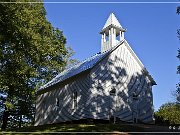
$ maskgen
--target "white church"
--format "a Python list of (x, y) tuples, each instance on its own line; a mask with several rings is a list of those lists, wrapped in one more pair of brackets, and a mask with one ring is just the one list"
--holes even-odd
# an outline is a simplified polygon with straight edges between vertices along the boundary
[(40, 88), (37, 92), (36, 108), (35, 121), (35, 125), (52, 124), (52, 123), (71, 122), (81, 120), (113, 120), (115, 122), (119, 121), (136, 123), (140, 122), (145, 123), (154, 123), (153, 111), (153, 103), (152, 86), (157, 84), (156, 83), (132, 49), (124, 37), (125, 30), (121, 25), (113, 13), (111, 13), (100, 33), (102, 35), (101, 44), (101, 51), (78, 64), (62, 72), (49, 82)]

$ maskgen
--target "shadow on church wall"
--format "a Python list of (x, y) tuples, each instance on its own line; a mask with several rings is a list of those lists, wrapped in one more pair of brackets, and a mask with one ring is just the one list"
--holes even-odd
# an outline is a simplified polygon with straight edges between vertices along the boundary
[[(96, 65), (92, 70), (82, 73), (78, 75), (66, 82), (61, 85), (56, 85), (52, 91), (43, 94), (39, 96), (38, 103), (36, 107), (36, 124), (46, 124), (63, 122), (68, 121), (72, 121), (82, 119), (101, 119), (108, 120), (112, 117), (122, 121), (133, 122), (137, 122), (139, 121), (148, 123), (153, 121), (153, 104), (152, 95), (151, 84), (146, 75), (144, 75), (142, 71), (138, 70), (138, 67), (127, 60), (125, 61), (115, 55), (112, 60), (110, 55)], [(73, 93), (77, 90), (77, 97), (75, 100)], [(76, 101), (76, 105), (74, 105)]]

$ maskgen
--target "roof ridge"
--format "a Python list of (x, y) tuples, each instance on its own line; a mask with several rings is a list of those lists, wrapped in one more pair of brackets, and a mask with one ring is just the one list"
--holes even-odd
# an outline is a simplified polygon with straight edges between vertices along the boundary
[(105, 52), (99, 52), (91, 56), (79, 63), (78, 63), (71, 67), (65, 70), (60, 73), (54, 78), (50, 81), (44, 85), (40, 87), (41, 88), (37, 91), (40, 92), (42, 90), (47, 88), (53, 85), (63, 81), (76, 75), (79, 74), (84, 71), (92, 68), (97, 64), (109, 54), (115, 50), (119, 46), (125, 41), (123, 40), (120, 42), (115, 46), (109, 50)]
[(86, 61), (86, 60), (91, 58), (97, 54), (99, 54), (97, 53), (95, 54), (94, 54), (91, 56), (87, 58), (86, 58), (78, 63), (77, 63), (73, 65), (71, 66), (73, 67), (70, 67), (59, 73), (59, 74), (63, 72), (76, 66), (77, 65), (81, 64)]

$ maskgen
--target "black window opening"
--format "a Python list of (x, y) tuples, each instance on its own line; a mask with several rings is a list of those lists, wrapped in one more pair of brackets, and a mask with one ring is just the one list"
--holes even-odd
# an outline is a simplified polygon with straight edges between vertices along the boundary
[(133, 98), (133, 100), (138, 100), (138, 93), (137, 95), (134, 91), (132, 96)]
[(77, 109), (77, 91), (73, 92), (73, 108), (71, 109)]
[(59, 94), (57, 98), (55, 98), (56, 102), (56, 107), (63, 107), (63, 103), (65, 98), (65, 93), (63, 91), (60, 95)]
[(111, 97), (112, 96), (115, 96), (116, 92), (116, 89), (114, 87), (110, 92)]
[(60, 103), (59, 99), (57, 97), (56, 99), (56, 106), (59, 107)]

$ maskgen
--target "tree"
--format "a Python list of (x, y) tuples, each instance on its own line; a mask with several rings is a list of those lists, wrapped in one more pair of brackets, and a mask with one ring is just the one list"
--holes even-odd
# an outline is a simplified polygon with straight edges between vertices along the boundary
[[(180, 82), (176, 85), (177, 89), (175, 93), (175, 95), (177, 103), (179, 103), (180, 105)], [(180, 6), (178, 7), (177, 8), (176, 12), (179, 16), (180, 12)], [(178, 53), (177, 57), (180, 61), (180, 49), (178, 49)], [(179, 40), (180, 40), (180, 29), (178, 29), (177, 32)], [(180, 64), (177, 68), (177, 73), (180, 74)]]
[(166, 125), (173, 124), (180, 124), (180, 105), (175, 103), (165, 103), (167, 104), (163, 104), (157, 112), (155, 112), (156, 123), (160, 122), (158, 123), (160, 124), (168, 124)]
[[(22, 121), (25, 117), (29, 121), (33, 122), (35, 95), (35, 90), (41, 85), (47, 82), (55, 76), (60, 72), (64, 70), (67, 63), (71, 55), (71, 50), (66, 48), (66, 39), (63, 35), (63, 32), (58, 29), (54, 28), (51, 23), (46, 20), (46, 12), (43, 6), (43, 3), (27, 3), (23, 4), (13, 3), (9, 4), (5, 3), (0, 3), (0, 94), (5, 94), (6, 98), (4, 103), (4, 107), (0, 108), (1, 112), (3, 109), (2, 122), (2, 129), (6, 129), (10, 117), (15, 120), (19, 122), (19, 127), (21, 127)], [(25, 2), (28, 0), (21, 0)], [(19, 0), (13, 0), (15, 2)], [(33, 1), (38, 1), (36, 0), (30, 0)], [(5, 0), (6, 2), (9, 0)]]
[(178, 14), (180, 14), (180, 6), (178, 6), (176, 12)]
[[(163, 104), (157, 112), (155, 112), (156, 123), (161, 124), (180, 124), (180, 116), (179, 118), (180, 114), (180, 82), (175, 86), (177, 87), (176, 91), (172, 93), (175, 98), (176, 98), (176, 102), (172, 103), (169, 103)], [(176, 13), (179, 14), (180, 14), (180, 5), (178, 8), (177, 6)], [(177, 68), (177, 74), (180, 74), (180, 64)], [(177, 32), (178, 37), (180, 40), (180, 29), (178, 29)], [(180, 49), (178, 49), (178, 53), (177, 58), (180, 59)]]

